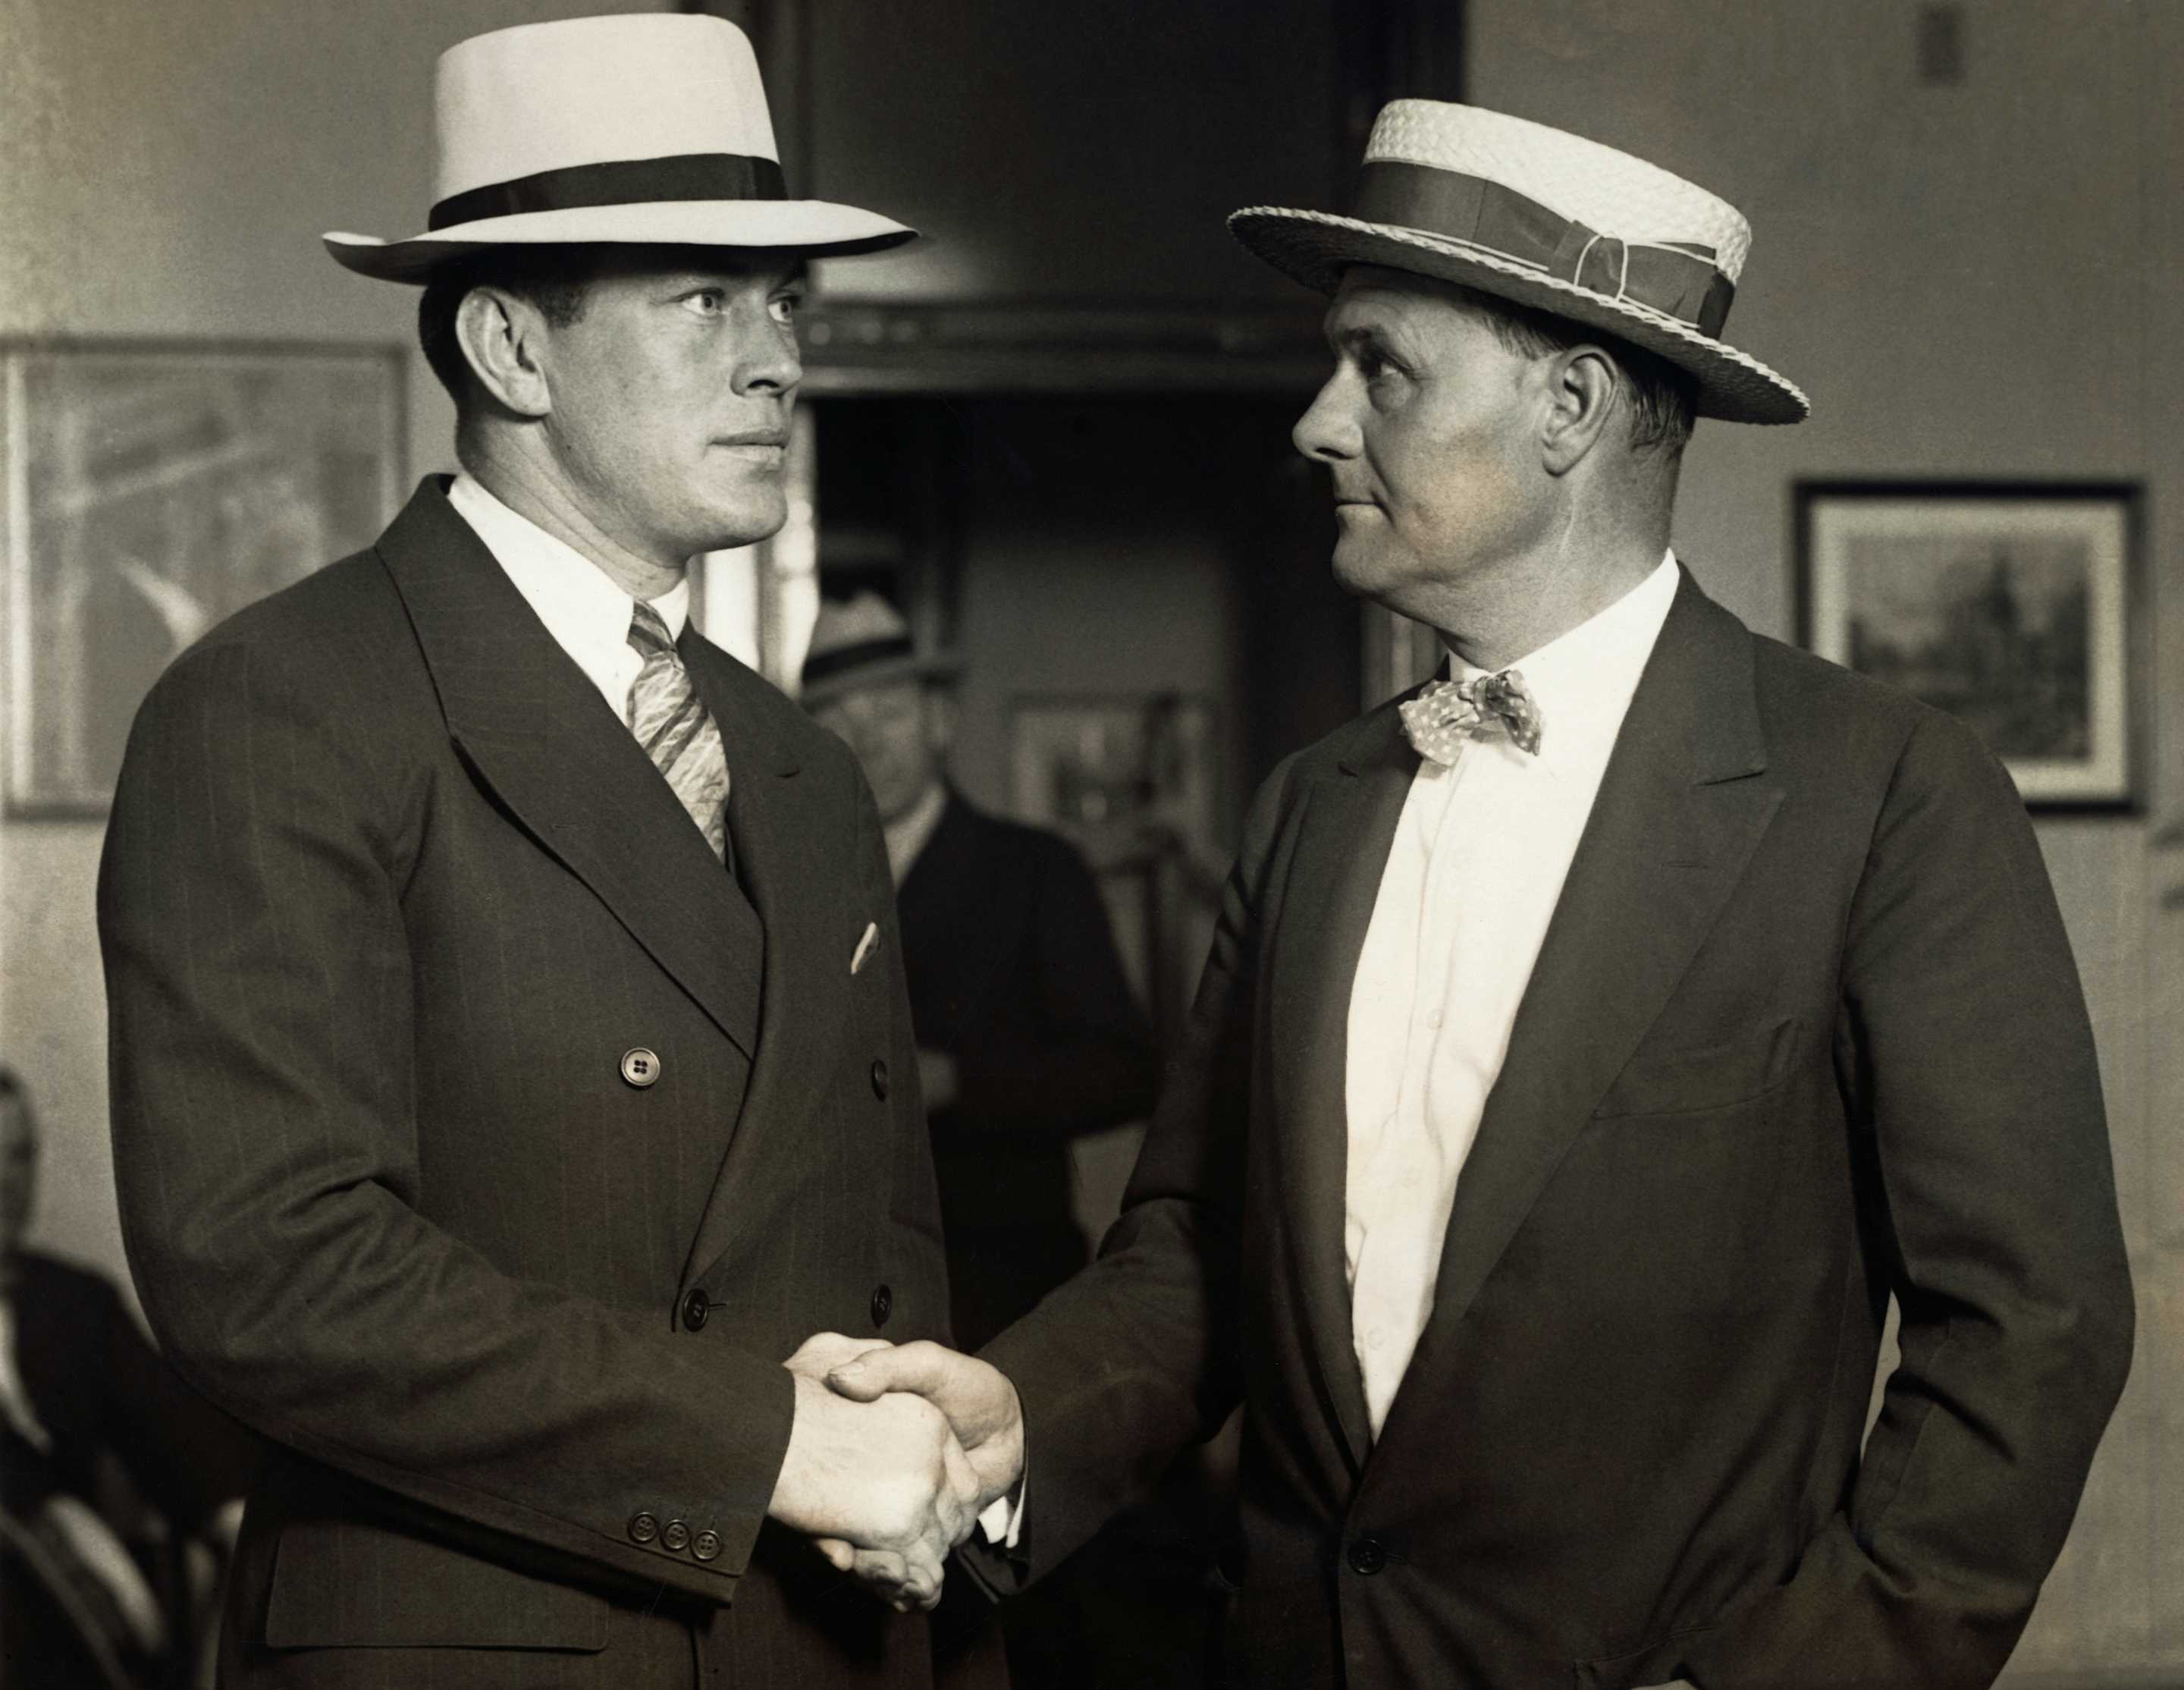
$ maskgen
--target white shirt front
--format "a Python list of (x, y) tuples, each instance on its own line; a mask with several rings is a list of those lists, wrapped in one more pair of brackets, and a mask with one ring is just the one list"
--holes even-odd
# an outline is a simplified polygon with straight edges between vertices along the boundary
[[(1432, 1309), (1439, 1263), (1458, 1178), (1506, 1055), (1514, 1019), (1630, 703), (1675, 594), (1679, 572), (1671, 552), (1649, 577), (1616, 603), (1516, 663), (1542, 715), (1540, 751), (1524, 754), (1499, 729), (1471, 739), (1452, 768), (1424, 761), (1412, 782), (1388, 856), (1352, 985), (1347, 1023), (1346, 1262), (1352, 1298), (1353, 1333), (1373, 1431), (1377, 1437)], [(1451, 660), (1458, 681), (1483, 672)]]
[[(457, 474), (448, 491), (448, 501), (480, 538), (550, 633), (601, 694), (618, 719), (627, 723), (629, 694), (644, 661), (627, 640), (636, 600), (593, 561), (502, 502), (466, 471)], [(688, 616), (689, 589), (687, 576), (666, 594), (649, 601), (660, 615), (671, 639), (679, 639)]]

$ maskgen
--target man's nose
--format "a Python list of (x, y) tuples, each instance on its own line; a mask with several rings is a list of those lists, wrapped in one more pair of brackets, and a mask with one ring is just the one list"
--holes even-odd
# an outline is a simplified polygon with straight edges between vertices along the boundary
[(794, 329), (785, 331), (767, 315), (762, 331), (749, 337), (735, 372), (734, 389), (738, 393), (783, 394), (793, 391), (801, 381), (800, 354)]
[(1359, 432), (1344, 392), (1345, 383), (1340, 371), (1328, 379), (1292, 430), (1292, 442), (1301, 455), (1323, 462), (1342, 461), (1356, 457), (1359, 449)]

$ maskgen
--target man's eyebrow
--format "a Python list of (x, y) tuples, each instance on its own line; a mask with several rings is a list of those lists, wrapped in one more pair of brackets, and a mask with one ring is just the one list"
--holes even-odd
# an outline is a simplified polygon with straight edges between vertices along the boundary
[(1339, 355), (1346, 352), (1375, 351), (1391, 355), (1395, 350), (1390, 333), (1383, 326), (1373, 323), (1351, 323), (1329, 326), (1324, 334), (1330, 350)]

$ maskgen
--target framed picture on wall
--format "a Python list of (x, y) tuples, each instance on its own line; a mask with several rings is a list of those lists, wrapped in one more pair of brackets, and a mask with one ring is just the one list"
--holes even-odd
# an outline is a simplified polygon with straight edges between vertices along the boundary
[(1204, 953), (1228, 863), (1220, 837), (1222, 774), (1217, 708), (1211, 699), (1169, 693), (1134, 695), (1019, 694), (1009, 713), (1010, 808), (1017, 818), (1056, 829), (1077, 845), (1098, 878), (1127, 968), (1145, 999), (1156, 1026), (1165, 1029), (1178, 1024)]
[(402, 495), (404, 349), (220, 342), (0, 341), (0, 536), (8, 611), (6, 806), (9, 816), (98, 817), (108, 808), (130, 725), (146, 691), (170, 661), (226, 616), (376, 538)]
[(1802, 640), (1819, 655), (1900, 687), (1970, 724), (2003, 763), (2031, 806), (2126, 812), (2136, 808), (2142, 654), (2137, 652), (2141, 488), (2127, 482), (1801, 482), (1795, 495)]

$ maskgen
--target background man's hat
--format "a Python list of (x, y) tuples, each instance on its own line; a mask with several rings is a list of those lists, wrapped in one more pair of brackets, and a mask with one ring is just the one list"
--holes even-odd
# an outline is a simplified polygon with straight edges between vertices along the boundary
[(788, 198), (763, 86), (748, 37), (727, 20), (692, 14), (638, 14), (520, 25), (467, 39), (440, 56), (435, 92), (438, 157), (436, 198), (426, 233), (395, 243), (338, 231), (323, 237), (332, 256), (347, 268), (381, 279), (421, 284), (445, 261), (501, 246), (549, 243), (681, 244), (786, 249), (817, 255), (877, 251), (914, 238), (915, 231), (877, 214), (836, 204)]
[(902, 615), (878, 593), (867, 590), (844, 600), (822, 600), (810, 647), (802, 666), (800, 699), (810, 707), (852, 691), (910, 678), (942, 678), (955, 676), (961, 664), (951, 654), (919, 652)]
[(1383, 109), (1368, 142), (1352, 215), (1257, 205), (1233, 213), (1228, 226), (1245, 247), (1306, 286), (1333, 294), (1348, 265), (1368, 263), (1453, 282), (1602, 330), (1663, 358), (1696, 378), (1698, 415), (1746, 422), (1795, 423), (1810, 413), (1806, 395), (1783, 376), (1719, 338), (1750, 245), (1749, 223), (1733, 206), (1681, 178), (1618, 150), (1535, 123), (1468, 106), (1406, 98)]

